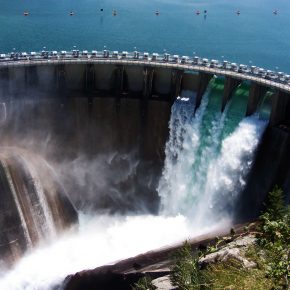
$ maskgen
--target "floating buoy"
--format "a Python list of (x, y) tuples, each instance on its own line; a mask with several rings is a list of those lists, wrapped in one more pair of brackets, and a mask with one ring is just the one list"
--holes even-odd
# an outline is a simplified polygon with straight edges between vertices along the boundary
[(29, 14), (28, 10), (27, 12), (26, 10), (23, 14), (24, 16), (28, 16)]
[(196, 12), (196, 15), (200, 15), (200, 11), (198, 9)]
[(75, 15), (74, 14), (74, 12), (72, 11), (68, 14), (71, 16)]
[(101, 8), (100, 11), (103, 11), (103, 8)]
[(204, 14), (207, 14), (207, 10), (204, 10)]
[(116, 16), (117, 14), (116, 10), (112, 10), (114, 11), (112, 12), (113, 16)]

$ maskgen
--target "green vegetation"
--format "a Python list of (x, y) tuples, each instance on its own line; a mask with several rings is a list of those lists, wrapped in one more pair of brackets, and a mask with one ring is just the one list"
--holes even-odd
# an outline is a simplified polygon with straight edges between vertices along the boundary
[(258, 268), (253, 269), (249, 269), (243, 268), (240, 262), (236, 260), (232, 259), (226, 262), (213, 264), (206, 269), (204, 274), (208, 279), (207, 286), (203, 289), (211, 289), (216, 290), (220, 289), (235, 290), (270, 290), (274, 286), (273, 282), (269, 279), (265, 278), (264, 271)]
[(141, 278), (133, 285), (132, 290), (154, 290), (157, 288), (152, 284), (152, 280), (149, 276), (145, 276)]
[(267, 265), (266, 276), (272, 278), (276, 284), (276, 289), (289, 289), (290, 269), (290, 208), (284, 205), (283, 193), (279, 188), (275, 187), (273, 191), (268, 194), (268, 207), (265, 213), (260, 217), (261, 223), (260, 228), (260, 232), (257, 236), (258, 240), (258, 246), (265, 251), (265, 255), (268, 262)]
[(193, 257), (191, 247), (189, 243), (185, 241), (184, 246), (177, 250), (173, 257), (174, 261), (174, 265), (171, 272), (170, 277), (172, 284), (177, 286), (181, 289), (186, 290), (192, 290), (199, 289), (204, 284), (204, 280), (198, 263), (200, 255)]
[[(249, 246), (244, 254), (246, 258), (256, 263), (256, 268), (244, 268), (240, 261), (234, 259), (230, 259), (225, 262), (211, 264), (204, 269), (200, 269), (199, 263), (200, 253), (193, 256), (190, 245), (186, 242), (182, 248), (177, 251), (174, 257), (174, 266), (172, 267), (171, 282), (181, 290), (211, 289), (216, 290), (220, 289), (235, 290), (276, 290), (289, 289), (290, 255), (290, 210), (284, 204), (283, 191), (276, 186), (268, 195), (267, 209), (263, 215), (261, 215), (257, 233), (255, 232), (257, 240), (256, 244)], [(211, 253), (217, 251), (219, 247), (216, 245), (207, 249), (206, 253)], [(233, 240), (236, 232), (232, 229), (230, 233)], [(246, 227), (246, 232), (251, 233), (250, 227)]]

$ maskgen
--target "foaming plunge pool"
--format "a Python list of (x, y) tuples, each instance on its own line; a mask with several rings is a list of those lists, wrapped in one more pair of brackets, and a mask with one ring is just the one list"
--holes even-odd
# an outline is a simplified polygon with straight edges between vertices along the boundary
[[(68, 233), (51, 244), (40, 247), (32, 252), (27, 254), (11, 271), (2, 275), (0, 279), (0, 288), (4, 290), (41, 290), (60, 289), (64, 279), (67, 275), (86, 269), (91, 269), (103, 265), (113, 263), (119, 260), (134, 256), (141, 253), (183, 240), (207, 231), (211, 231), (217, 227), (199, 228), (195, 227), (182, 215), (169, 217), (148, 215), (97, 215), (93, 216), (80, 214), (79, 231), (76, 233)], [(228, 225), (224, 222), (223, 226)]]
[(79, 214), (79, 225), (67, 231), (60, 237), (53, 239), (41, 239), (36, 248), (31, 250), (8, 271), (1, 271), (0, 288), (4, 290), (19, 289), (39, 290), (58, 289), (67, 275), (85, 269), (109, 263), (201, 234), (231, 223), (237, 199), (245, 185), (259, 141), (268, 121), (260, 119), (259, 114), (245, 118), (246, 102), (241, 93), (237, 93), (227, 105), (223, 113), (220, 112), (221, 98), (218, 83), (214, 80), (202, 100), (199, 109), (195, 112), (196, 94), (192, 91), (183, 91), (171, 107), (171, 103), (160, 99), (151, 99), (145, 102), (137, 98), (113, 98), (109, 95), (101, 97), (89, 98), (85, 96), (40, 98), (25, 97), (13, 98), (5, 103), (5, 118), (0, 129), (2, 148), (14, 147), (34, 155), (43, 160)]
[(89, 100), (85, 95), (63, 98), (53, 95), (49, 97), (34, 97), (30, 96), (12, 97), (1, 105), (0, 152), (0, 187), (1, 191), (0, 218), (1, 231), (0, 244), (1, 261), (8, 266), (19, 260), (24, 253), (39, 245), (56, 240), (58, 236), (77, 221), (77, 211), (83, 211), (94, 216), (97, 210), (111, 214), (146, 213), (157, 213), (159, 198), (156, 190), (161, 173), (164, 156), (164, 148), (168, 132), (168, 121), (170, 113), (170, 103), (154, 101), (142, 106), (139, 99), (124, 99), (117, 103), (115, 98), (109, 95)]

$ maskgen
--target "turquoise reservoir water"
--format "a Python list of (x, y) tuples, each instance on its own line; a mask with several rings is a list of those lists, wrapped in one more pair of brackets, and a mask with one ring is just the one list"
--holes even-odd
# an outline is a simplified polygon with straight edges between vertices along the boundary
[[(42, 1), (37, 0), (0, 0), (0, 51), (9, 52), (14, 48), (18, 51), (41, 50), (44, 46), (49, 50), (71, 49), (75, 46), (79, 49), (102, 49), (105, 44), (110, 50), (133, 50), (135, 46), (140, 50), (154, 51), (161, 52), (165, 49), (170, 53), (186, 54), (191, 56), (195, 53), (203, 57), (222, 59), (248, 64), (252, 63), (259, 66), (290, 72), (290, 60), (288, 56), (290, 49), (289, 27), (290, 23), (290, 5), (288, 0), (237, 0), (233, 1), (223, 0), (212, 1), (174, 0), (59, 0)], [(23, 17), (23, 11), (30, 11), (29, 16)], [(112, 15), (113, 8), (117, 10), (117, 16)], [(75, 16), (69, 16), (69, 11), (75, 11)], [(278, 15), (273, 14), (274, 9), (278, 9)], [(196, 15), (196, 10), (201, 10), (201, 15)], [(158, 8), (160, 16), (154, 15)], [(235, 13), (238, 9), (241, 13), (239, 16)], [(207, 9), (207, 17), (202, 13)]]

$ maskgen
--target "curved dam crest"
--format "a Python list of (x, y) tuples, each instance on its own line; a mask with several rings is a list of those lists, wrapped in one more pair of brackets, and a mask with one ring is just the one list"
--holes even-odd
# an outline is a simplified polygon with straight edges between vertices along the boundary
[[(181, 232), (176, 235), (180, 238), (192, 232), (211, 229), (218, 217), (220, 221), (251, 219), (259, 213), (266, 194), (275, 184), (279, 184), (289, 196), (289, 108), (289, 94), (276, 87), (260, 85), (253, 81), (234, 78), (229, 75), (220, 76), (204, 71), (190, 71), (186, 68), (129, 65), (124, 63), (64, 63), (1, 67), (0, 126), (1, 193), (7, 202), (3, 203), (0, 216), (4, 229), (0, 236), (6, 246), (1, 248), (1, 258), (19, 257), (29, 248), (50, 237), (76, 222), (78, 213), (88, 213), (98, 219), (88, 229), (101, 228), (100, 236), (81, 232), (72, 249), (88, 234), (88, 249), (99, 241), (110, 258), (101, 257), (97, 263), (108, 263), (125, 255), (133, 255), (146, 248), (127, 250), (121, 254), (117, 251), (115, 256), (109, 255), (110, 250), (105, 247), (107, 240), (113, 249), (118, 242), (126, 244), (121, 237), (129, 236), (143, 225), (144, 229), (159, 234), (155, 226), (166, 228), (165, 224), (169, 222)], [(94, 267), (94, 261), (78, 263), (74, 261), (70, 267), (66, 257), (60, 255), (66, 263), (64, 269), (52, 275), (56, 281), (49, 281), (45, 287), (39, 280), (40, 290), (60, 283), (70, 271), (78, 271), (85, 267)], [(149, 245), (157, 247), (172, 239), (172, 229), (166, 229), (166, 239)], [(114, 225), (114, 215), (121, 216), (118, 226)], [(61, 245), (57, 244), (51, 251), (60, 252)], [(138, 217), (146, 214), (147, 223)], [(269, 153), (273, 170), (269, 170)], [(13, 248), (15, 239), (20, 244)], [(12, 271), (9, 283), (14, 279)], [(189, 227), (189, 220), (195, 222)], [(32, 271), (26, 277), (33, 277)], [(105, 218), (105, 226), (100, 226)], [(82, 220), (80, 227), (85, 227)]]

